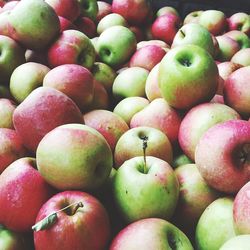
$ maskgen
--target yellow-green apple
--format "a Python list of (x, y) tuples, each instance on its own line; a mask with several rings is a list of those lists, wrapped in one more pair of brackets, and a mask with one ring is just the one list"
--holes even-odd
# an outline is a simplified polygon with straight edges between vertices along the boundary
[(233, 39), (239, 44), (240, 48), (241, 49), (245, 48), (249, 48), (250, 46), (250, 40), (248, 36), (243, 32), (237, 30), (234, 30), (230, 31), (224, 34), (226, 36), (228, 36)]
[(95, 22), (91, 19), (87, 17), (79, 17), (74, 23), (75, 27), (76, 25), (76, 29), (77, 29), (86, 35), (90, 38), (92, 38), (96, 36), (96, 26)]
[[(171, 164), (173, 159), (173, 153), (172, 146), (169, 140), (165, 134), (158, 129), (152, 127), (140, 126), (139, 127), (131, 128), (120, 137), (116, 145), (114, 153), (114, 159), (116, 168), (119, 168), (125, 161), (137, 156), (143, 156), (146, 151), (146, 156), (153, 156), (163, 160)], [(145, 142), (147, 147), (145, 149)]]
[(105, 16), (111, 13), (112, 13), (112, 7), (110, 3), (102, 1), (97, 1), (98, 9), (97, 15), (96, 17), (96, 21), (98, 22)]
[(26, 98), (15, 110), (13, 114), (13, 121), (15, 129), (22, 139), (25, 146), (31, 151), (35, 152), (38, 144), (43, 137), (51, 130), (58, 126), (63, 124), (74, 123), (82, 123), (83, 121), (82, 115), (79, 109), (75, 103), (71, 99), (61, 92), (53, 88), (47, 87), (39, 87), (31, 92)]
[(60, 24), (59, 19), (53, 8), (43, 0), (23, 0), (18, 3), (14, 9), (10, 11), (8, 19), (10, 24), (10, 36), (14, 39), (22, 44), (25, 48), (39, 50), (44, 48), (48, 46), (56, 37), (59, 33), (60, 29)]
[(250, 175), (250, 170), (249, 168), (250, 164), (249, 160), (250, 150), (249, 143), (250, 145), (250, 124), (248, 121), (240, 120), (230, 120), (215, 125), (208, 129), (201, 137), (196, 147), (195, 156), (195, 162), (202, 176), (210, 186), (220, 191), (227, 193), (237, 193), (244, 184), (248, 182)]
[(204, 11), (200, 14), (198, 23), (202, 25), (204, 27), (212, 34), (216, 36), (222, 34), (223, 34), (227, 27), (227, 21), (226, 16), (222, 11), (218, 10), (210, 9), (212, 10), (206, 10)]
[(219, 51), (216, 57), (217, 60), (221, 62), (228, 61), (230, 61), (234, 54), (240, 50), (240, 48), (237, 42), (231, 38), (227, 36), (223, 35), (219, 36), (217, 36), (216, 39), (218, 41), (219, 47)]
[(248, 67), (244, 67), (240, 68), (232, 73), (227, 79), (224, 83), (224, 87), (223, 90), (225, 102), (226, 104), (234, 109), (238, 112), (244, 117), (249, 118), (250, 114), (250, 92), (245, 90), (249, 89), (250, 83), (250, 66), (246, 66)]
[(135, 250), (140, 249), (149, 250), (156, 249), (167, 250), (171, 249), (182, 250), (193, 250), (192, 244), (185, 234), (179, 229), (176, 226), (165, 220), (157, 218), (146, 218), (148, 219), (143, 219), (130, 224), (124, 228), (116, 235), (111, 244), (110, 250)]
[(188, 164), (192, 164), (194, 162), (186, 156), (183, 152), (178, 153), (180, 154), (175, 155), (174, 159), (173, 160), (172, 167), (175, 168), (179, 167), (180, 166)]
[(159, 46), (165, 50), (167, 52), (170, 48), (170, 46), (165, 42), (161, 40), (155, 39), (151, 39), (153, 40), (144, 40), (137, 43), (137, 49), (139, 49), (146, 46), (150, 45), (154, 45)]
[(146, 0), (113, 0), (112, 3), (112, 11), (113, 13), (117, 13), (121, 15), (131, 24), (137, 24), (135, 25), (143, 24), (147, 19), (150, 13), (151, 7), (150, 2)]
[(129, 128), (126, 122), (118, 115), (110, 111), (101, 109), (97, 109), (99, 110), (95, 110), (85, 113), (83, 117), (85, 124), (86, 125), (93, 128), (102, 134), (108, 143), (113, 152), (117, 143), (117, 142), (124, 133), (129, 130)]
[(199, 18), (201, 14), (204, 11), (202, 10), (196, 10), (194, 11), (193, 11), (187, 14), (184, 19), (183, 22), (184, 25), (190, 23), (197, 23), (199, 22)]
[(135, 114), (132, 118), (130, 123), (130, 127), (132, 128), (140, 126), (146, 126), (153, 127), (160, 130), (167, 135), (168, 138), (172, 144), (176, 142), (177, 141), (179, 128), (181, 121), (181, 117), (179, 113), (174, 109), (162, 98), (158, 98), (154, 100), (148, 105), (143, 109)]
[(212, 37), (208, 30), (199, 24), (195, 23), (188, 23), (180, 28), (176, 34), (175, 36), (171, 47), (173, 48), (178, 46), (183, 45), (191, 44), (196, 45), (204, 49), (208, 52), (209, 52), (213, 57), (215, 53), (215, 49)]
[(145, 97), (145, 85), (149, 72), (148, 70), (141, 67), (135, 66), (137, 67), (132, 67), (125, 69), (118, 74), (113, 83), (112, 90), (113, 95), (115, 99), (120, 100), (125, 98), (134, 96)]
[(36, 154), (38, 169), (45, 180), (50, 184), (60, 190), (77, 189), (85, 190), (98, 188), (108, 178), (113, 164), (112, 153), (109, 145), (103, 136), (96, 130), (88, 126), (80, 124), (65, 124), (57, 127), (45, 135), (40, 142), (37, 149)]
[(86, 35), (79, 31), (75, 30), (64, 30), (61, 34), (51, 46), (48, 50), (48, 62), (51, 67), (55, 67), (64, 64), (76, 64), (80, 65), (89, 69), (93, 66), (95, 59), (95, 50), (90, 40)]
[(73, 29), (77, 29), (75, 25), (69, 20), (61, 16), (58, 16), (60, 23), (60, 32), (61, 34), (64, 30)]
[(151, 30), (153, 38), (154, 39), (158, 39), (162, 40), (168, 44), (171, 45), (176, 34), (181, 25), (181, 21), (180, 17), (176, 15), (171, 13), (167, 13), (156, 18), (154, 22), (152, 23)]
[(250, 66), (250, 58), (249, 60), (250, 54), (250, 48), (240, 49), (237, 53), (235, 53), (231, 59), (231, 62), (242, 65), (243, 66)]
[(38, 212), (43, 203), (47, 201), (53, 193), (54, 191), (41, 176), (37, 169), (36, 162), (35, 158), (25, 157), (26, 158), (21, 158), (15, 161), (10, 165), (1, 173), (0, 178), (0, 186), (1, 190), (0, 197), (0, 204), (1, 208), (0, 215), (0, 223), (4, 225), (8, 228), (15, 231), (21, 232), (25, 232), (30, 230), (35, 221)]
[(198, 143), (203, 134), (210, 128), (216, 124), (229, 120), (237, 119), (241, 119), (240, 115), (233, 109), (226, 105), (217, 103), (204, 103), (195, 106), (187, 112), (182, 120), (179, 130), (178, 138), (179, 144), (184, 153), (192, 160), (194, 161), (195, 155), (195, 150)]
[(187, 45), (178, 46), (172, 49), (165, 55), (160, 63), (159, 70), (159, 85), (163, 98), (173, 107), (179, 109), (188, 109), (200, 103), (210, 100), (216, 92), (218, 84), (219, 75), (217, 66), (212, 57), (206, 50), (196, 45), (187, 44)]
[(146, 69), (149, 71), (151, 71), (154, 66), (160, 62), (166, 53), (166, 52), (162, 47), (155, 45), (148, 45), (136, 50), (135, 52), (131, 57), (129, 63), (129, 67), (141, 67)]
[(113, 26), (109, 28), (106, 29), (99, 37), (97, 41), (97, 51), (101, 61), (111, 66), (112, 67), (117, 67), (127, 62), (136, 49), (136, 45), (137, 43), (136, 38), (134, 34), (129, 28), (122, 26), (117, 25), (119, 26)]
[(23, 250), (27, 249), (25, 248), (24, 237), (19, 233), (13, 231), (9, 229), (2, 225), (0, 225), (0, 243), (1, 249), (6, 250)]
[(159, 81), (158, 77), (159, 75), (159, 67), (160, 63), (159, 63), (155, 65), (149, 73), (148, 77), (147, 78), (145, 86), (145, 90), (146, 96), (149, 101), (152, 101), (157, 98), (161, 98), (162, 96), (158, 83)]
[(43, 205), (37, 215), (36, 222), (38, 223), (47, 219), (44, 218), (50, 218), (51, 214), (54, 214), (54, 218), (52, 225), (46, 225), (41, 231), (37, 226), (33, 227), (34, 231), (34, 241), (35, 249), (40, 250), (54, 250), (59, 249), (63, 250), (82, 249), (101, 250), (106, 249), (110, 235), (110, 224), (108, 215), (105, 208), (103, 206), (95, 197), (87, 193), (80, 191), (65, 191), (56, 194), (45, 203)]
[(146, 218), (154, 218), (171, 219), (177, 204), (179, 193), (179, 184), (174, 172), (170, 165), (165, 161), (152, 156), (138, 156), (129, 159), (122, 164), (117, 171), (113, 179), (113, 192), (114, 200), (118, 210), (125, 222), (129, 223)]
[(114, 108), (113, 112), (123, 118), (124, 121), (129, 125), (130, 125), (131, 118), (135, 115), (134, 114), (140, 111), (144, 108), (149, 104), (149, 101), (145, 98), (136, 96), (134, 97), (129, 97), (125, 98), (118, 103)]
[(22, 64), (15, 69), (11, 75), (10, 82), (10, 91), (15, 100), (19, 103), (20, 103), (35, 89), (41, 86), (42, 86), (44, 77), (50, 70), (48, 67), (42, 64), (34, 62), (28, 62)]
[(80, 15), (85, 17), (89, 17), (91, 19), (95, 21), (98, 11), (98, 7), (97, 0), (78, 0), (80, 7)]
[(228, 61), (226, 62), (224, 62), (217, 64), (220, 77), (225, 81), (229, 76), (232, 73), (236, 70), (242, 67), (242, 65), (238, 64)]
[(237, 12), (239, 13), (235, 13), (232, 15), (227, 19), (228, 25), (229, 30), (238, 30), (243, 32), (248, 35), (250, 35), (250, 17), (247, 13), (241, 12)]
[(250, 244), (250, 235), (248, 234), (244, 235), (239, 235), (232, 238), (227, 241), (221, 246), (219, 250), (236, 250), (234, 249), (241, 250), (246, 250), (247, 248)]
[(249, 181), (244, 185), (243, 185), (237, 194), (234, 201), (233, 209), (234, 227), (237, 235), (238, 234), (250, 234), (250, 216), (249, 218), (250, 210), (250, 200), (249, 196), (250, 188), (250, 183)]
[(179, 16), (179, 13), (178, 12), (174, 7), (170, 6), (165, 6), (161, 7), (161, 8), (157, 10), (156, 15), (156, 17), (158, 17), (165, 14), (170, 13), (174, 14), (178, 16)]
[(7, 84), (9, 80), (11, 75), (15, 68), (24, 63), (25, 63), (25, 51), (16, 41), (9, 37), (8, 36), (0, 35), (0, 51), (1, 55), (0, 62), (0, 82)]
[(235, 236), (233, 224), (233, 198), (229, 197), (222, 197), (224, 198), (219, 198), (212, 202), (205, 210), (202, 214), (198, 222), (195, 235), (196, 241), (196, 250), (218, 250), (226, 241)]
[(0, 98), (0, 128), (5, 128), (12, 129), (14, 128), (13, 121), (12, 117), (15, 109), (16, 108), (16, 104), (10, 99), (4, 98)]
[(66, 95), (70, 98), (76, 103), (80, 110), (85, 110), (87, 106), (92, 102), (94, 93), (94, 88), (93, 77), (90, 71), (86, 68), (82, 66), (74, 64), (65, 64), (56, 67), (49, 71), (45, 76), (43, 80), (43, 86), (48, 87), (54, 88), (60, 91)]
[(97, 28), (97, 32), (99, 35), (105, 30), (110, 27), (119, 25), (121, 26), (128, 27), (128, 24), (125, 18), (119, 14), (115, 13), (110, 13), (102, 18), (98, 23)]
[(197, 223), (201, 215), (208, 205), (212, 202), (219, 197), (219, 192), (208, 186), (206, 182), (200, 174), (198, 169), (195, 164), (186, 164), (180, 166), (175, 169), (175, 173), (178, 179), (180, 185), (180, 189), (179, 198), (177, 206), (175, 213), (176, 222), (178, 226), (183, 230), (190, 234), (194, 230)]
[(71, 21), (71, 22), (75, 21), (80, 14), (80, 6), (78, 0), (45, 0), (45, 2), (51, 6), (55, 11), (57, 15), (65, 18)]

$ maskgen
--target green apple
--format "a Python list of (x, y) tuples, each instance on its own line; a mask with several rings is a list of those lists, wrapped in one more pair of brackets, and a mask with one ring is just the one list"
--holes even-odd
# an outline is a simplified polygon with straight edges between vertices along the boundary
[(98, 54), (102, 62), (106, 63), (112, 67), (116, 67), (125, 63), (129, 60), (130, 56), (135, 52), (137, 42), (134, 33), (127, 28), (122, 26), (112, 26), (104, 31), (99, 37), (97, 43), (97, 48)]
[(211, 55), (204, 49), (198, 46), (191, 44), (179, 46), (170, 50), (164, 57), (160, 63), (159, 74), (159, 85), (163, 98), (173, 107), (179, 109), (188, 109), (200, 103), (210, 100), (215, 95), (218, 85), (219, 75), (217, 66)]
[(143, 218), (154, 218), (171, 219), (178, 201), (179, 189), (179, 184), (172, 168), (168, 163), (158, 158), (151, 156), (142, 157), (141, 155), (127, 160), (117, 171), (113, 181), (113, 194), (115, 202), (121, 215), (126, 222), (130, 223)]
[(193, 163), (191, 159), (186, 156), (186, 155), (182, 153), (180, 154), (175, 157), (174, 157), (172, 165), (173, 169), (174, 168), (184, 165), (188, 164), (192, 164)]
[(227, 197), (223, 197), (225, 198), (220, 198), (212, 202), (205, 210), (202, 214), (198, 222), (195, 235), (196, 239), (197, 250), (218, 250), (226, 241), (235, 236), (234, 228), (233, 223), (233, 198)]
[(90, 19), (95, 20), (98, 12), (98, 7), (97, 0), (78, 0), (79, 4), (80, 4), (81, 14), (83, 16), (89, 17)]
[(243, 32), (238, 30), (233, 30), (231, 31), (230, 31), (224, 34), (224, 35), (229, 37), (236, 41), (239, 44), (240, 48), (240, 49), (249, 48), (250, 46), (250, 40), (248, 36)]
[(219, 249), (220, 250), (248, 250), (250, 245), (250, 235), (248, 234), (244, 235), (239, 235), (232, 238), (225, 242)]

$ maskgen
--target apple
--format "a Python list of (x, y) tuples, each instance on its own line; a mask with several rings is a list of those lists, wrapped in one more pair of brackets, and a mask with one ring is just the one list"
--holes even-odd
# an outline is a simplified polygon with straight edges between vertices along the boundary
[(137, 49), (130, 59), (129, 63), (129, 67), (141, 67), (146, 69), (149, 71), (151, 71), (155, 65), (159, 63), (162, 59), (166, 53), (166, 51), (162, 48), (160, 46), (154, 45), (149, 45), (138, 49)]
[(154, 100), (148, 105), (143, 109), (135, 114), (132, 118), (130, 124), (130, 128), (132, 128), (140, 126), (146, 126), (155, 128), (160, 130), (167, 135), (168, 138), (172, 144), (176, 143), (178, 137), (178, 133), (181, 121), (181, 117), (179, 113), (174, 109), (162, 98), (158, 98)]
[(217, 67), (211, 55), (207, 51), (200, 47), (195, 45), (183, 45), (172, 49), (166, 54), (160, 63), (159, 70), (159, 85), (163, 98), (173, 107), (179, 109), (188, 109), (200, 103), (210, 100), (214, 95), (217, 89), (219, 76)]
[(97, 41), (97, 51), (101, 61), (107, 64), (112, 67), (117, 67), (127, 62), (136, 49), (136, 44), (137, 42), (134, 33), (127, 28), (123, 26), (113, 26), (109, 28), (108, 28), (103, 32), (102, 32)]
[(129, 223), (146, 218), (154, 218), (171, 219), (178, 201), (179, 189), (179, 184), (172, 168), (167, 162), (152, 156), (139, 156), (137, 157), (131, 158), (122, 164), (117, 171), (113, 180), (113, 192), (115, 203), (121, 215), (127, 223)]
[(115, 13), (122, 15), (128, 22), (130, 24), (134, 24), (136, 25), (143, 24), (148, 17), (150, 13), (151, 6), (149, 2), (150, 1), (144, 0), (113, 0), (112, 3), (112, 12)]
[(234, 54), (235, 55), (231, 58), (231, 62), (242, 65), (243, 66), (250, 66), (250, 58), (249, 60), (250, 54), (250, 48), (244, 48), (246, 49), (242, 49)]
[(48, 67), (42, 64), (34, 62), (28, 62), (22, 64), (15, 69), (11, 75), (9, 88), (10, 86), (10, 91), (12, 95), (18, 103), (21, 103), (32, 91), (38, 87), (42, 86), (43, 80), (45, 76), (50, 70)]
[(125, 98), (122, 100), (114, 107), (113, 112), (118, 115), (129, 125), (132, 117), (133, 117), (134, 114), (140, 111), (144, 108), (149, 104), (149, 101), (145, 98), (136, 96), (134, 97), (129, 97)]
[(180, 153), (174, 157), (172, 165), (173, 168), (176, 168), (180, 166), (188, 164), (192, 164), (194, 162), (191, 159), (182, 152)]
[(36, 154), (38, 169), (41, 174), (46, 181), (47, 182), (54, 187), (60, 190), (77, 189), (85, 190), (98, 188), (109, 176), (113, 163), (112, 152), (108, 143), (102, 135), (96, 130), (86, 125), (78, 124), (67, 124), (65, 125), (59, 126), (45, 135), (40, 142), (37, 148)]
[(202, 176), (210, 186), (222, 192), (231, 194), (237, 193), (240, 189), (249, 179), (250, 174), (249, 169), (249, 158), (250, 128), (250, 124), (248, 121), (240, 120), (230, 120), (215, 125), (206, 131), (200, 139), (196, 147), (195, 156), (195, 162)]
[(16, 107), (16, 104), (10, 99), (4, 98), (0, 98), (0, 128), (4, 128), (13, 129), (14, 127), (12, 118), (14, 111)]
[(248, 14), (243, 12), (237, 12), (239, 13), (235, 13), (232, 15), (227, 19), (228, 25), (229, 30), (238, 30), (245, 33), (245, 34), (250, 35), (250, 18)]
[(110, 27), (119, 25), (122, 26), (126, 27), (128, 26), (127, 22), (125, 18), (119, 14), (115, 13), (110, 13), (102, 18), (98, 23), (97, 28), (97, 32), (99, 35), (105, 30)]
[(205, 28), (199, 24), (193, 23), (188, 23), (180, 28), (176, 34), (175, 36), (171, 47), (173, 48), (178, 46), (183, 45), (191, 44), (199, 46), (204, 49), (208, 52), (209, 52), (213, 57), (215, 53), (215, 49), (212, 36), (211, 35), (206, 28)]
[(61, 34), (64, 30), (73, 29), (77, 29), (75, 25), (69, 20), (61, 16), (58, 16), (60, 23), (60, 32)]
[(83, 110), (92, 102), (94, 93), (94, 88), (93, 77), (90, 71), (84, 67), (79, 65), (73, 64), (65, 64), (56, 67), (46, 74), (43, 80), (43, 86), (48, 87), (54, 88), (60, 91), (72, 99), (78, 106), (80, 110)]
[(93, 196), (84, 192), (78, 191), (66, 191), (58, 193), (52, 197), (45, 203), (43, 205), (37, 215), (36, 222), (43, 221), (48, 216), (55, 215), (57, 219), (55, 219), (52, 226), (48, 226), (46, 225), (44, 229), (40, 230), (36, 227), (33, 227), (34, 231), (34, 244), (36, 250), (50, 250), (61, 249), (65, 250), (76, 249), (82, 249), (101, 250), (106, 248), (110, 235), (110, 225), (108, 215), (102, 204)]
[(147, 77), (148, 77), (149, 71), (141, 67), (131, 67), (126, 69), (125, 69), (121, 72), (118, 74), (113, 83), (112, 90), (113, 95), (115, 99), (120, 100), (125, 98), (134, 96), (145, 97), (145, 85)]
[(83, 117), (85, 124), (86, 125), (93, 128), (102, 134), (108, 143), (112, 151), (114, 151), (117, 142), (124, 133), (129, 130), (129, 128), (126, 122), (119, 116), (111, 111), (99, 109), (100, 110), (95, 110), (85, 113)]
[(21, 158), (15, 161), (10, 165), (1, 173), (0, 178), (0, 186), (1, 190), (0, 197), (0, 204), (1, 208), (0, 215), (0, 223), (5, 225), (9, 229), (19, 232), (26, 232), (30, 230), (35, 221), (38, 212), (43, 203), (47, 201), (54, 192), (52, 188), (50, 187), (37, 170), (36, 162), (35, 158), (25, 157), (26, 158)]
[(86, 17), (87, 17), (93, 20), (94, 22), (96, 19), (96, 18), (98, 11), (98, 5), (96, 0), (78, 0), (80, 7), (80, 15)]
[(16, 6), (9, 14), (8, 18), (10, 25), (10, 36), (14, 39), (22, 44), (26, 48), (31, 49), (40, 50), (48, 46), (56, 37), (59, 33), (60, 29), (60, 24), (59, 19), (53, 8), (43, 0), (21, 0)]
[(80, 65), (89, 69), (93, 66), (95, 59), (95, 50), (90, 40), (86, 35), (79, 31), (75, 30), (64, 30), (61, 34), (57, 39), (50, 47), (48, 50), (48, 62), (51, 67), (55, 67), (64, 64), (76, 64)]
[(98, 22), (105, 16), (111, 13), (112, 13), (112, 7), (110, 3), (102, 1), (97, 1), (98, 9), (97, 15), (96, 17), (96, 21)]
[(248, 247), (250, 243), (250, 235), (248, 234), (246, 235), (239, 235), (232, 238), (225, 242), (220, 248), (220, 250), (236, 250), (234, 249), (241, 250), (245, 250), (247, 245)]
[(250, 46), (250, 40), (248, 36), (243, 32), (237, 30), (234, 30), (230, 31), (224, 34), (224, 35), (229, 37), (236, 41), (239, 45), (241, 50), (242, 49), (245, 48), (249, 48)]
[(196, 241), (196, 250), (215, 250), (219, 249), (225, 242), (235, 236), (233, 225), (233, 198), (229, 197), (222, 197), (224, 198), (219, 198), (212, 202), (205, 210), (202, 214), (198, 222), (195, 235)]
[[(115, 168), (119, 168), (125, 161), (137, 156), (143, 156), (146, 151), (146, 156), (153, 156), (163, 160), (171, 164), (173, 159), (173, 153), (172, 146), (169, 140), (165, 134), (158, 129), (152, 127), (141, 126), (132, 128), (125, 132), (119, 139), (116, 145), (114, 152), (114, 156)], [(147, 146), (144, 150), (145, 142)]]
[(192, 244), (184, 233), (179, 229), (175, 226), (169, 222), (165, 220), (157, 218), (146, 218), (148, 219), (143, 219), (130, 224), (123, 229), (116, 235), (111, 244), (110, 250), (134, 250), (141, 249), (146, 250), (159, 249), (166, 250), (170, 249), (183, 250), (193, 250)]
[(156, 18), (154, 22), (152, 24), (151, 30), (153, 38), (154, 39), (158, 39), (162, 40), (168, 44), (171, 45), (176, 34), (181, 24), (181, 20), (179, 16), (176, 15), (171, 13), (167, 13)]
[(79, 31), (80, 31), (90, 38), (92, 38), (96, 36), (96, 26), (95, 22), (91, 19), (87, 17), (79, 17), (74, 23), (74, 24)]
[(246, 66), (248, 67), (244, 67), (240, 68), (232, 73), (227, 79), (224, 84), (224, 88), (223, 88), (225, 103), (229, 106), (236, 110), (238, 112), (244, 117), (249, 118), (250, 114), (250, 93), (245, 89), (248, 89), (250, 84), (249, 80), (250, 78), (250, 66)]
[(13, 9), (19, 2), (19, 0), (18, 1), (12, 0), (11, 1), (5, 2), (4, 6), (2, 7), (2, 11), (9, 11)]
[(163, 15), (169, 13), (176, 14), (174, 15), (179, 16), (179, 13), (178, 12), (174, 7), (170, 6), (164, 6), (160, 8), (159, 8), (156, 13), (156, 17), (162, 16)]
[(82, 123), (83, 121), (82, 115), (79, 109), (75, 103), (71, 99), (61, 92), (53, 88), (47, 87), (39, 87), (31, 92), (26, 98), (15, 110), (13, 114), (13, 121), (15, 129), (22, 139), (25, 146), (31, 151), (35, 152), (38, 144), (43, 137), (51, 130), (60, 125), (70, 123)]
[[(9, 20), (9, 18), (10, 10), (6, 10), (8, 11), (3, 11), (1, 12), (0, 10), (0, 35), (2, 35), (10, 37), (11, 33), (10, 35), (11, 28), (10, 28), (11, 26)], [(10, 4), (12, 2), (11, 0)]]
[(189, 12), (185, 17), (183, 21), (183, 23), (184, 25), (190, 23), (199, 23), (199, 18), (203, 11), (204, 10), (194, 10), (196, 11)]
[(160, 47), (164, 49), (167, 52), (170, 48), (170, 46), (165, 42), (161, 40), (155, 39), (151, 39), (153, 40), (144, 40), (137, 43), (137, 49), (139, 49), (143, 47), (151, 45), (155, 45)]
[(236, 70), (242, 67), (242, 65), (238, 64), (228, 61), (226, 62), (219, 63), (218, 66), (217, 64), (218, 67), (220, 78), (221, 76), (224, 81), (229, 77), (229, 75), (232, 73)]
[(233, 109), (226, 105), (217, 103), (204, 103), (195, 106), (187, 112), (182, 120), (179, 130), (178, 138), (179, 144), (184, 153), (192, 160), (194, 161), (195, 155), (195, 150), (198, 143), (203, 134), (210, 128), (216, 124), (229, 120), (236, 119), (241, 119), (240, 115)]

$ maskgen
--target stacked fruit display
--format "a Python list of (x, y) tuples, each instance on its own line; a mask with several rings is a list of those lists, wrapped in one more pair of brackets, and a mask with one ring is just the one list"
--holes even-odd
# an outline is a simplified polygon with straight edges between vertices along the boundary
[(40, 250), (166, 250), (170, 249), (189, 250), (248, 250), (250, 243), (250, 65), (250, 16), (246, 13), (239, 13), (229, 16), (218, 10), (201, 10), (189, 13), (183, 20), (174, 8), (167, 6), (155, 11), (147, 0), (113, 0), (112, 4), (94, 0), (22, 0), (1, 2), (0, 17), (0, 249), (9, 250), (35, 249)]

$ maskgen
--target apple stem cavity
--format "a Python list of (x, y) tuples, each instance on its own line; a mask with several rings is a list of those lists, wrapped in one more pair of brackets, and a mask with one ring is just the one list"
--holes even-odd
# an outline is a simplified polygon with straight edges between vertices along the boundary
[(244, 164), (248, 162), (250, 162), (250, 144), (245, 144), (242, 148), (242, 149), (239, 154), (239, 158), (241, 163)]
[(71, 216), (75, 214), (78, 208), (83, 207), (85, 207), (84, 206), (82, 201), (78, 202), (80, 201), (73, 203), (66, 206), (61, 209), (51, 213), (47, 216), (41, 220), (36, 223), (36, 224), (32, 226), (32, 230), (35, 231), (40, 231), (48, 229), (56, 222), (58, 218), (57, 214), (60, 212), (64, 211), (70, 208), (71, 208), (70, 212), (68, 213), (67, 214)]

